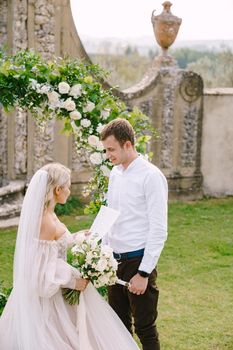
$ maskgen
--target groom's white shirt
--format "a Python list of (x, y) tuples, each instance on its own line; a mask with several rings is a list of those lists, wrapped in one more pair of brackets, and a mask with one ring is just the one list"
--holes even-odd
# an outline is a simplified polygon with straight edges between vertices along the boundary
[(168, 191), (166, 178), (158, 168), (146, 160), (140, 155), (125, 169), (120, 165), (113, 168), (110, 175), (107, 200), (109, 207), (120, 211), (120, 215), (116, 222), (109, 233), (107, 239), (109, 244), (116, 253), (121, 253), (133, 251), (145, 248), (144, 256), (138, 269), (149, 273), (153, 270), (157, 263), (167, 237), (167, 201)]

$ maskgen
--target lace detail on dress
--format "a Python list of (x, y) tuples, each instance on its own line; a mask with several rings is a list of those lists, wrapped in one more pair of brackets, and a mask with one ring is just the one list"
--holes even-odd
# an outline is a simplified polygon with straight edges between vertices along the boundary
[(60, 258), (66, 261), (67, 259), (67, 250), (69, 246), (69, 243), (70, 239), (69, 235), (72, 235), (67, 231), (65, 231), (65, 232), (56, 242), (58, 246), (58, 258)]
[(57, 247), (58, 251), (58, 258), (60, 258), (66, 261), (67, 257), (67, 250), (73, 243), (74, 237), (67, 229), (61, 236), (58, 240), (42, 240), (40, 239), (38, 244), (47, 246), (45, 245), (51, 246), (55, 245)]

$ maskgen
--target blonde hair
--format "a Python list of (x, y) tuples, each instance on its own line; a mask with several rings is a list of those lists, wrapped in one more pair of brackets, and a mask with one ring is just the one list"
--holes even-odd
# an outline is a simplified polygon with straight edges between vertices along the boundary
[(68, 184), (70, 180), (71, 172), (71, 170), (65, 166), (59, 163), (49, 163), (42, 167), (41, 170), (45, 170), (48, 174), (47, 188), (46, 189), (45, 202), (44, 207), (47, 208), (51, 200), (53, 199), (54, 195), (54, 191), (56, 187), (62, 187)]

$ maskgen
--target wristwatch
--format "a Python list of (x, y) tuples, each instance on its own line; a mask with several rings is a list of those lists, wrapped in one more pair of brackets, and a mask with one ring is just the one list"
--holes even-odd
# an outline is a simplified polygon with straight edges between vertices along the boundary
[(150, 274), (144, 271), (138, 270), (138, 274), (142, 277), (146, 278), (149, 277)]

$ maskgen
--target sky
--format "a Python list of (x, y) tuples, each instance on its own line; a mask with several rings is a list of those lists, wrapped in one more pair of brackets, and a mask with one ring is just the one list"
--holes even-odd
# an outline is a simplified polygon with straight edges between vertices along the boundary
[[(163, 8), (162, 4), (165, 0), (70, 0), (73, 16), (77, 30), (81, 38), (87, 36), (102, 38), (115, 37), (120, 38), (129, 37), (154, 36), (151, 22), (151, 12), (156, 9), (155, 15), (161, 14)], [(171, 12), (178, 17), (182, 18), (182, 23), (177, 38), (178, 41), (187, 40), (233, 40), (233, 0), (170, 0), (173, 4), (171, 8)]]

